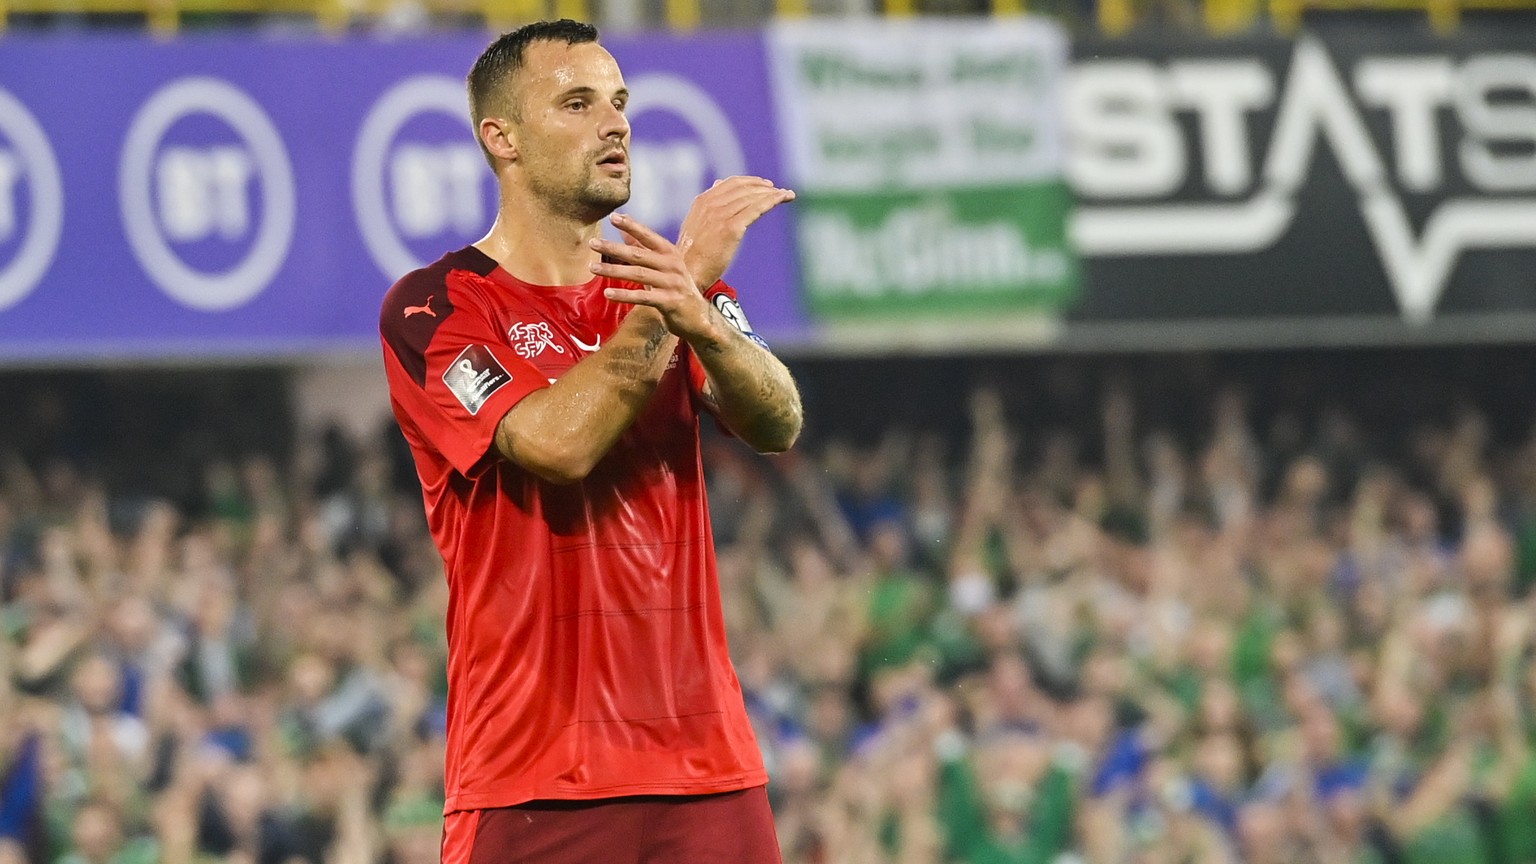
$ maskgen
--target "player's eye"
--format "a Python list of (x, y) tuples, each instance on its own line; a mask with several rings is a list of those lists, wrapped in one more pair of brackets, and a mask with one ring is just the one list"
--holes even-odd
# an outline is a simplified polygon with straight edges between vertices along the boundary
[(567, 110), (579, 111), (583, 110), (587, 107), (587, 103), (583, 100), (573, 100), (566, 105)]
[(627, 100), (621, 99), (616, 99), (613, 103), (615, 108), (621, 113), (625, 112), (627, 105)]

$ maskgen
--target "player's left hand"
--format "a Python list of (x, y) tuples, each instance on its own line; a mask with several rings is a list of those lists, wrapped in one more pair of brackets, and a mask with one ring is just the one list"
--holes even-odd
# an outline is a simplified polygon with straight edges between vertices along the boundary
[(775, 186), (771, 180), (753, 176), (733, 176), (719, 181), (696, 197), (680, 229), (677, 245), (683, 253), (695, 282), (700, 290), (706, 290), (722, 276), (734, 258), (748, 227), (777, 205), (794, 199), (795, 191)]
[(669, 331), (685, 339), (706, 335), (714, 324), (710, 314), (713, 308), (696, 285), (682, 252), (677, 245), (625, 214), (614, 214), (610, 220), (624, 236), (626, 242), (620, 243), (600, 238), (591, 241), (591, 247), (619, 264), (604, 260), (591, 266), (594, 273), (644, 285), (641, 289), (607, 288), (604, 293), (609, 300), (654, 308), (660, 312)]

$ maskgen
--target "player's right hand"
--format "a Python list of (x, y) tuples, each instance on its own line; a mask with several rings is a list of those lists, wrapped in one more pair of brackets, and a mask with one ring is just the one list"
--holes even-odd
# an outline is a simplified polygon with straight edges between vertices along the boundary
[(656, 309), (662, 316), (669, 331), (682, 338), (690, 340), (709, 336), (720, 316), (696, 287), (683, 255), (678, 246), (626, 214), (614, 214), (610, 220), (625, 238), (623, 244), (596, 237), (590, 242), (593, 249), (606, 257), (592, 266), (593, 273), (638, 284), (638, 289), (614, 287), (605, 288), (604, 296), (613, 301)]
[(778, 187), (768, 179), (752, 176), (733, 176), (719, 181), (696, 197), (682, 224), (676, 245), (683, 253), (695, 283), (701, 291), (706, 290), (721, 278), (733, 260), (748, 227), (774, 207), (795, 198), (795, 191)]

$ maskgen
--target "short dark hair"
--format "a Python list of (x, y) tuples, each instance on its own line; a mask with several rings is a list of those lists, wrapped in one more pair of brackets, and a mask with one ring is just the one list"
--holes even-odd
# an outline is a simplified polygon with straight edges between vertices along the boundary
[[(467, 77), (467, 85), (472, 122), (478, 139), (480, 121), (493, 111), (493, 103), (501, 87), (524, 63), (526, 49), (534, 42), (545, 41), (562, 42), (569, 45), (598, 41), (598, 31), (593, 25), (569, 19), (559, 19), (533, 22), (506, 33), (490, 44), (474, 63)], [(515, 102), (508, 107), (516, 120), (519, 109)]]

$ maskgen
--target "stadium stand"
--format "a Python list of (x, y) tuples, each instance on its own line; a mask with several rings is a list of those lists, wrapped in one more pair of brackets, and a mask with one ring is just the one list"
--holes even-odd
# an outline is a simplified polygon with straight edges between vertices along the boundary
[[(734, 658), (765, 752), (786, 864), (1534, 864), (1536, 853), (1536, 437), (1526, 405), (1536, 386), (1529, 348), (1262, 355), (821, 360), (796, 363), (812, 420), (806, 443), (791, 456), (759, 461), (725, 439), (709, 439), (710, 488)], [(289, 370), (220, 368), (178, 372), (4, 372), (0, 382), (0, 654), (0, 864), (427, 864), (438, 860), (441, 833), (446, 591), (407, 451), (390, 422), (368, 435), (299, 424)], [(1049, 15), (1114, 38), (1166, 27), (1216, 36), (1293, 34), (1309, 14), (1412, 14), (1445, 33), (1467, 15), (1536, 8), (1533, 0), (631, 0), (231, 0), (0, 0), (0, 30), (108, 24), (157, 32), (296, 26), (329, 34), (509, 25), (552, 14), (682, 30), (824, 15)]]
[[(1536, 859), (1536, 629), (1536, 443), (1515, 393), (1528, 386), (1516, 349), (1409, 358), (1404, 354), (1139, 361), (1064, 359), (882, 365), (893, 385), (848, 404), (846, 366), (800, 367), (819, 427), (793, 457), (759, 461), (723, 438), (708, 445), (725, 606), (737, 667), (768, 756), (788, 864), (1158, 862), (1528, 862)], [(22, 422), (5, 431), (0, 487), (3, 773), (0, 777), (0, 862), (435, 862), (441, 802), (444, 583), (424, 526), (409, 458), (390, 424), (362, 440), (336, 429), (295, 430), (274, 398), (284, 385), (233, 372), (174, 376), (139, 410), (111, 443), (80, 433), (114, 386), (82, 375), (7, 390)], [(121, 463), (168, 440), (196, 453), (197, 471), (172, 477)], [(206, 410), (220, 402), (266, 406), (268, 420)]]

